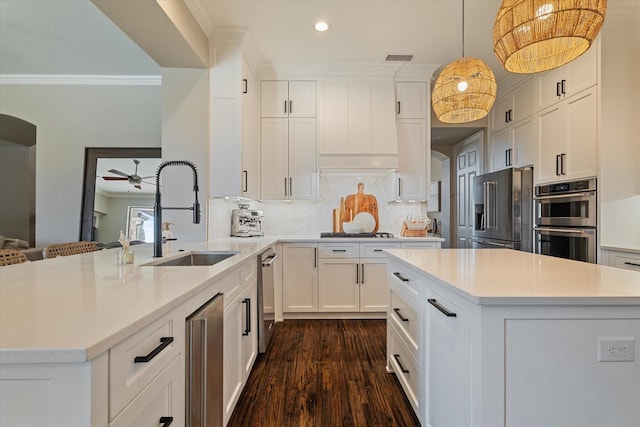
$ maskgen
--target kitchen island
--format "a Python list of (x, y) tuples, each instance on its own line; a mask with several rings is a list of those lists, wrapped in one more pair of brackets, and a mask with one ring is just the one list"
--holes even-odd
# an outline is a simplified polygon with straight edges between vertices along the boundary
[(640, 425), (640, 273), (604, 266), (508, 250), (388, 250), (390, 301), (388, 316), (388, 369), (395, 372), (424, 426), (520, 427), (537, 426), (553, 427), (618, 425), (631, 427)]
[[(152, 244), (132, 246), (136, 263), (129, 265), (116, 265), (117, 249), (44, 260), (0, 268), (0, 426), (23, 426), (62, 425), (69, 427), (136, 425), (138, 419), (145, 416), (143, 408), (156, 407), (173, 417), (174, 425), (184, 425), (185, 318), (218, 293), (224, 293), (225, 329), (240, 328), (237, 334), (224, 333), (225, 376), (233, 375), (232, 382), (225, 377), (225, 421), (231, 413), (255, 358), (255, 328), (246, 338), (242, 333), (246, 327), (244, 299), (255, 297), (257, 264), (257, 255), (269, 247), (279, 247), (280, 242), (310, 244), (371, 242), (373, 239), (320, 239), (319, 235), (280, 235), (248, 238), (226, 238), (198, 244), (171, 242), (163, 245), (164, 258), (154, 260)], [(212, 266), (155, 266), (149, 265), (181, 256), (192, 251), (232, 252), (236, 254)], [(441, 237), (384, 239), (397, 245), (441, 244)], [(133, 364), (133, 358), (151, 353), (167, 335), (174, 339), (148, 364)]]

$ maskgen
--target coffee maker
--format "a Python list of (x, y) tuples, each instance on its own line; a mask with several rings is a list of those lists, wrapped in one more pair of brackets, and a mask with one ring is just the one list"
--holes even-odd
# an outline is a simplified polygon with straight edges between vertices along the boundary
[(253, 210), (249, 209), (250, 203), (238, 202), (238, 209), (233, 209), (231, 219), (231, 236), (238, 237), (243, 237), (262, 236), (264, 233), (261, 228), (262, 224), (261, 223), (263, 216), (263, 211), (259, 210)]

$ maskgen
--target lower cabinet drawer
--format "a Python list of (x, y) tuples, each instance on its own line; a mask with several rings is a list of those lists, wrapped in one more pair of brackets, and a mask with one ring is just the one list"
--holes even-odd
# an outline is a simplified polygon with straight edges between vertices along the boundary
[(633, 257), (616, 255), (614, 258), (614, 263), (612, 264), (616, 267), (627, 269), (635, 271), (640, 271), (640, 256), (637, 258)]
[(402, 387), (416, 414), (420, 414), (420, 407), (418, 398), (419, 386), (419, 382), (421, 375), (421, 370), (419, 365), (411, 350), (406, 346), (400, 337), (399, 333), (392, 324), (388, 324), (389, 332), (389, 345), (387, 357), (388, 364), (395, 373)]
[(180, 357), (178, 356), (125, 408), (123, 412), (110, 423), (109, 427), (155, 427), (167, 425), (176, 426), (184, 425), (184, 404), (181, 392), (184, 388), (184, 373), (180, 368)]
[(418, 340), (421, 320), (420, 319), (419, 310), (415, 309), (411, 304), (406, 301), (404, 296), (392, 288), (390, 288), (390, 305), (387, 318), (389, 322), (394, 322), (400, 333), (404, 335), (406, 339), (410, 344), (414, 356), (418, 357)]
[(398, 262), (394, 261), (390, 261), (388, 265), (388, 279), (390, 287), (394, 285), (399, 287), (413, 295), (416, 299), (419, 294), (420, 283), (423, 281), (416, 273)]
[(183, 349), (185, 329), (184, 319), (180, 320), (173, 317), (173, 312), (147, 326), (110, 349), (109, 358), (109, 397), (110, 401), (109, 418), (113, 419), (144, 389), (154, 380)]

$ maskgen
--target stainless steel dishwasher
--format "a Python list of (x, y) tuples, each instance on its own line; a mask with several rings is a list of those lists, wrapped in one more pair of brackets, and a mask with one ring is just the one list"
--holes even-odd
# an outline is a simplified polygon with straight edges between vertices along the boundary
[(275, 325), (274, 285), (274, 278), (275, 260), (278, 258), (271, 247), (258, 256), (258, 287), (257, 291), (258, 315), (258, 349), (259, 353), (265, 353), (270, 341)]
[(222, 293), (218, 293), (211, 299), (186, 319), (186, 427), (222, 427), (223, 423), (223, 344), (224, 298)]

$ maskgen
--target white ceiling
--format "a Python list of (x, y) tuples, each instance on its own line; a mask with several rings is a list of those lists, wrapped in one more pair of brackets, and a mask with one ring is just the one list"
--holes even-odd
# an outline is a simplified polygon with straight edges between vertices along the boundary
[[(185, 0), (207, 33), (211, 28), (228, 26), (248, 28), (267, 63), (285, 63), (296, 62), (315, 63), (384, 63), (387, 53), (414, 54), (413, 64), (438, 64), (445, 65), (462, 56), (462, 0)], [(495, 57), (492, 46), (492, 26), (502, 0), (465, 0), (465, 56), (479, 57), (488, 63), (496, 75), (505, 76), (506, 72)], [(330, 25), (330, 30), (324, 33), (313, 31), (313, 24), (319, 20), (326, 20)]]
[[(411, 64), (428, 65), (445, 65), (462, 55), (462, 0), (184, 0), (208, 34), (216, 27), (247, 27), (266, 63), (354, 63), (383, 64), (387, 53), (416, 55)], [(0, 74), (96, 74), (119, 75), (159, 75), (161, 69), (143, 50), (134, 43), (89, 0), (0, 0)], [(499, 63), (492, 52), (491, 31), (501, 0), (465, 0), (465, 56), (479, 57), (489, 64), (499, 80), (508, 74)], [(449, 134), (457, 141), (460, 133), (468, 135), (471, 131), (441, 129), (438, 143), (454, 143)], [(332, 28), (326, 33), (316, 33), (312, 27), (317, 19), (326, 19)]]

